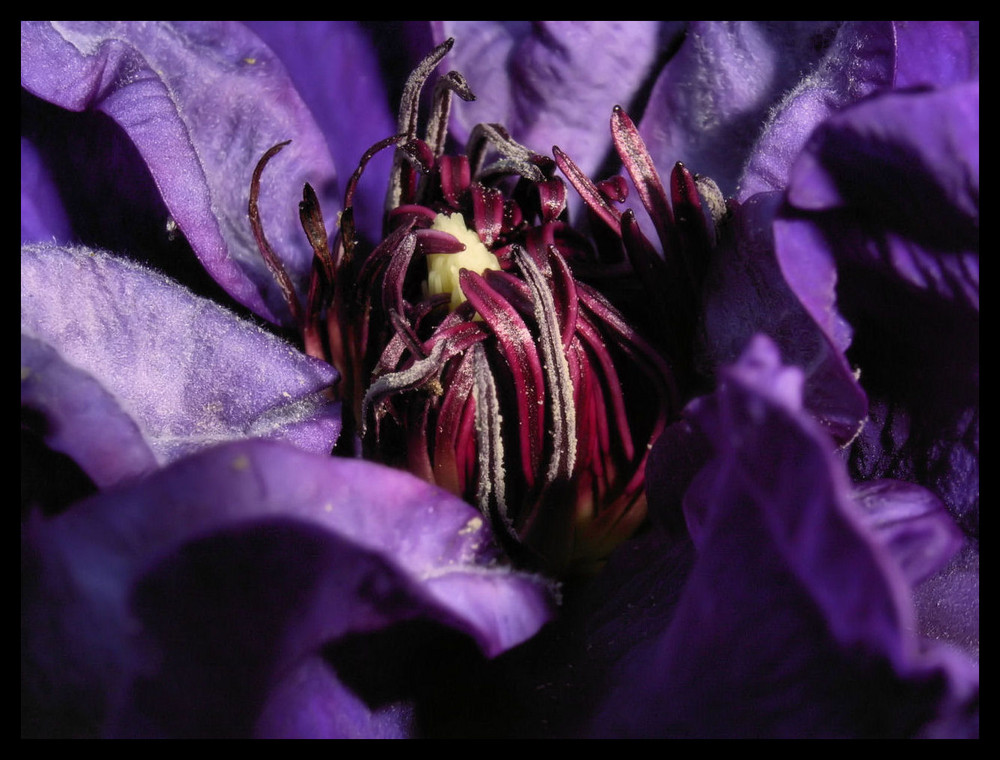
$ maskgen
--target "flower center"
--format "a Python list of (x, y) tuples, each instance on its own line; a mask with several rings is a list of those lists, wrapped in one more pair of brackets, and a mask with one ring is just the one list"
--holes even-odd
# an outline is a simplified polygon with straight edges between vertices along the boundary
[(501, 267), (496, 255), (489, 251), (475, 232), (467, 228), (463, 216), (459, 213), (446, 214), (438, 213), (429, 229), (448, 233), (465, 246), (465, 250), (454, 253), (428, 253), (426, 257), (428, 270), (427, 287), (429, 296), (447, 294), (451, 296), (450, 307), (452, 311), (468, 299), (460, 287), (459, 275), (462, 268), (481, 275), (487, 270), (500, 271)]
[[(644, 470), (651, 446), (679, 411), (687, 378), (693, 376), (690, 347), (697, 324), (697, 295), (708, 257), (709, 237), (694, 178), (679, 163), (670, 177), (670, 200), (632, 121), (617, 107), (612, 116), (612, 137), (656, 230), (666, 259), (645, 239), (632, 211), (616, 209), (628, 190), (620, 177), (596, 185), (557, 147), (552, 160), (517, 144), (500, 124), (480, 124), (472, 130), (464, 155), (446, 153), (447, 120), (452, 95), (475, 99), (461, 75), (453, 71), (437, 81), (431, 118), (423, 138), (417, 135), (420, 89), (453, 42), (435, 48), (412, 74), (404, 90), (397, 133), (371, 147), (348, 183), (337, 237), (331, 251), (315, 195), (307, 185), (299, 214), (316, 255), (306, 305), (299, 305), (293, 285), (263, 235), (256, 204), (262, 167), (282, 146), (276, 146), (260, 161), (251, 186), (250, 216), (254, 234), (300, 322), (306, 351), (332, 362), (342, 374), (338, 392), (345, 402), (343, 439), (352, 445), (358, 435), (365, 456), (406, 469), (468, 500), (493, 522), (515, 558), (558, 575), (593, 572), (645, 520)], [(368, 160), (385, 148), (395, 148), (383, 240), (370, 250), (357, 237), (353, 219), (354, 193)], [(583, 199), (595, 230), (590, 240), (568, 225), (565, 182), (555, 175), (558, 168)]]

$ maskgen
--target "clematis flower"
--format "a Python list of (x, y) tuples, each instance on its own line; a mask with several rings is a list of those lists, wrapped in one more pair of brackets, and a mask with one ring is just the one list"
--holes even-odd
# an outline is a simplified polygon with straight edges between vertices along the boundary
[[(22, 732), (91, 735), (970, 736), (978, 724), (978, 27), (954, 24), (545, 24), (437, 22), (388, 28), (296, 24), (255, 27), (271, 49), (240, 25), (22, 25), (22, 239), (47, 243), (22, 250), (22, 448), (60, 477), (64, 490), (30, 488), (22, 524)], [(591, 579), (568, 584), (556, 622), (531, 638), (551, 613), (548, 584), (504, 565), (476, 510), (401, 471), (315, 453), (331, 446), (343, 418), (328, 394), (334, 371), (252, 325), (253, 316), (299, 328), (288, 293), (305, 296), (316, 245), (301, 231), (295, 198), (307, 181), (324, 209), (334, 209), (363, 150), (396, 132), (382, 71), (406, 71), (433, 45), (457, 35), (453, 57), (478, 101), (454, 106), (453, 137), (465, 143), (477, 122), (505, 122), (512, 142), (543, 158), (555, 142), (557, 167), (580, 194), (556, 243), (557, 252), (585, 238), (620, 250), (619, 270), (648, 268), (640, 309), (610, 288), (632, 330), (653, 312), (674, 316), (651, 341), (675, 369), (684, 401), (700, 395), (673, 426), (639, 423), (653, 448), (644, 462), (650, 522)], [(679, 160), (736, 200), (711, 212), (697, 277), (679, 285), (661, 270), (672, 261), (657, 184)], [(375, 155), (352, 193), (359, 245), (378, 248), (384, 181), (393, 171)], [(245, 212), (254, 166), (271, 145), (294, 140), (260, 175), (258, 211), (287, 279), (278, 283), (257, 251)], [(505, 307), (485, 298), (490, 273), (474, 281), (464, 331)], [(244, 316), (236, 317), (121, 256), (141, 257)], [(530, 323), (521, 286), (493, 287)], [(679, 179), (713, 200), (712, 185), (680, 170)], [(536, 294), (547, 287), (526, 262), (518, 269)], [(593, 287), (608, 286), (607, 261), (597, 257)], [(367, 454), (392, 460), (379, 436), (367, 443)], [(627, 178), (597, 183), (621, 159)], [(437, 238), (428, 222), (398, 234)], [(333, 330), (359, 328), (334, 308)], [(660, 397), (649, 383), (641, 394), (654, 409)], [(919, 334), (907, 320), (935, 315)]]
[[(340, 409), (329, 392), (337, 373), (274, 335), (137, 263), (93, 248), (46, 243), (22, 248), (22, 446), (29, 478), (22, 477), (22, 732), (32, 736), (402, 736), (412, 731), (417, 716), (405, 673), (390, 696), (368, 704), (352, 684), (384, 679), (383, 649), (398, 650), (405, 640), (413, 658), (446, 640), (460, 649), (472, 641), (491, 657), (531, 636), (551, 614), (551, 583), (502, 564), (489, 529), (472, 507), (403, 473), (328, 456), (340, 429)], [(114, 118), (145, 131), (145, 149), (176, 226), (209, 251), (250, 231), (225, 229), (226, 193), (212, 167), (191, 177), (194, 143), (203, 151), (222, 134), (185, 119), (202, 107), (186, 66), (136, 69), (138, 49), (163, 63), (201, 49), (197, 81), (218, 76), (233, 103), (246, 85), (216, 56), (221, 38), (245, 56), (271, 54), (241, 27), (132, 25), (28, 26), (22, 27), (25, 79), (55, 98), (66, 65), (82, 66), (76, 86), (114, 69), (134, 75), (86, 95), (61, 93), (78, 107), (94, 96)], [(230, 287), (246, 279), (229, 260), (208, 258)], [(277, 65), (263, 75), (271, 87), (293, 93)], [(302, 113), (300, 100), (277, 108), (279, 120)], [(53, 68), (26, 65), (36, 56), (55, 56)], [(61, 481), (62, 490), (47, 488), (43, 476)], [(250, 298), (267, 312), (266, 295)]]

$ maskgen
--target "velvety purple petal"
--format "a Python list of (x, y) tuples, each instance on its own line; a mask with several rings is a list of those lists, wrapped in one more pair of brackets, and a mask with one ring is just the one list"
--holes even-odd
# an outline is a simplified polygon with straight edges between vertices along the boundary
[(70, 234), (69, 222), (54, 182), (35, 146), (22, 136), (20, 144), (21, 168), (21, 242), (57, 241), (67, 241)]
[(49, 447), (70, 456), (99, 488), (103, 488), (147, 473), (158, 467), (155, 458), (136, 423), (121, 407), (115, 397), (91, 376), (63, 360), (50, 346), (23, 335), (21, 341), (21, 406), (42, 415), (44, 429), (36, 432), (42, 436)]
[(735, 192), (739, 172), (759, 134), (769, 112), (800, 79), (818, 67), (838, 28), (829, 22), (729, 22), (704, 21), (692, 23), (677, 54), (669, 61), (655, 84), (639, 128), (658, 167), (669, 167), (680, 160), (694, 172), (712, 177), (727, 196)]
[(842, 321), (831, 337), (804, 308), (785, 282), (775, 256), (772, 224), (781, 199), (777, 193), (758, 195), (736, 208), (729, 236), (716, 251), (705, 284), (703, 353), (712, 370), (735, 362), (755, 333), (766, 333), (780, 346), (784, 361), (802, 367), (806, 374), (805, 404), (838, 442), (845, 443), (856, 435), (867, 413), (867, 400), (842, 352), (848, 343), (848, 331)]
[[(246, 23), (280, 58), (296, 87), (326, 138), (338, 170), (345, 177), (355, 170), (362, 155), (376, 142), (396, 133), (396, 115), (380, 70), (378, 55), (370, 35), (355, 21), (251, 21)], [(374, 241), (380, 240), (387, 184), (392, 162), (392, 151), (383, 151), (368, 164), (355, 201), (355, 213), (360, 229)], [(340, 208), (343, 199), (337, 198), (337, 204), (325, 210), (330, 217)]]
[(922, 487), (904, 482), (883, 480), (860, 484), (855, 488), (854, 499), (870, 532), (891, 554), (898, 563), (908, 581), (915, 586), (944, 568), (964, 544), (964, 537), (939, 499)]
[(757, 193), (783, 189), (787, 183), (790, 168), (814, 128), (834, 112), (881, 88), (892, 86), (895, 68), (896, 36), (891, 22), (850, 22), (841, 27), (833, 43), (814, 72), (800, 78), (788, 92), (780, 92), (781, 99), (770, 104), (773, 109), (766, 124), (760, 124), (759, 137), (746, 159), (746, 164), (739, 182), (737, 197), (742, 201)]
[(979, 21), (895, 21), (894, 25), (896, 40), (896, 61), (895, 86), (900, 88), (922, 85), (947, 86), (979, 78)]
[(628, 108), (656, 69), (662, 55), (682, 31), (680, 23), (620, 21), (495, 22), (491, 21), (441, 22), (433, 24), (436, 43), (453, 36), (457, 42), (445, 64), (462, 72), (477, 97), (476, 102), (456, 104), (452, 121), (455, 137), (464, 142), (475, 123), (496, 121), (505, 125), (514, 139), (539, 153), (548, 154), (555, 143), (589, 176), (597, 170), (612, 148), (607, 124), (615, 104)]
[(308, 274), (312, 255), (300, 227), (297, 206), (303, 183), (308, 180), (324, 197), (334, 192), (335, 172), (323, 138), (279, 61), (259, 39), (237, 23), (68, 22), (59, 24), (24, 22), (21, 28), (21, 85), (39, 97), (71, 110), (100, 109), (122, 126), (144, 157), (174, 220), (210, 272), (238, 300), (271, 320), (288, 319), (288, 310), (254, 243), (246, 213), (251, 174), (259, 158), (271, 145), (290, 139), (294, 141), (267, 173), (262, 186), (261, 209), (268, 236), (298, 283)]
[[(806, 211), (850, 209), (865, 216), (852, 225), (878, 240), (858, 248), (853, 240), (829, 246), (844, 262), (880, 270), (919, 289), (928, 290), (941, 297), (965, 302), (971, 308), (978, 309), (979, 177), (979, 86), (978, 82), (933, 93), (885, 95), (831, 119), (818, 132), (793, 169), (788, 194), (790, 206)], [(785, 272), (795, 288), (795, 270)]]
[(861, 479), (892, 478), (918, 482), (937, 492), (969, 535), (978, 535), (979, 458), (979, 82), (928, 92), (888, 93), (832, 116), (816, 133), (792, 171), (788, 208), (775, 225), (776, 246), (784, 275), (811, 314), (831, 314), (831, 285), (836, 282), (836, 309), (855, 329), (851, 357), (872, 400), (871, 419), (852, 451), (852, 468)]
[(745, 199), (758, 192), (781, 189), (787, 184), (791, 166), (813, 130), (828, 116), (868, 94), (892, 86), (899, 88), (921, 85), (943, 86), (978, 79), (978, 22), (919, 21), (915, 22), (861, 22), (845, 24), (816, 74), (806, 78), (787, 95), (773, 113), (750, 157), (740, 182), (738, 198)]
[(590, 725), (598, 736), (755, 737), (912, 736), (978, 709), (978, 668), (953, 652), (921, 647), (913, 635), (916, 626), (909, 587), (899, 570), (858, 522), (844, 468), (831, 454), (828, 438), (816, 425), (785, 403), (790, 397), (787, 371), (776, 362), (777, 350), (757, 341), (745, 359), (732, 369), (719, 393), (698, 403), (696, 416), (717, 448), (713, 459), (686, 497), (705, 520), (698, 544), (698, 557), (668, 627), (653, 642), (632, 648), (604, 705)]
[[(288, 691), (287, 679), (334, 641), (417, 618), (470, 635), (490, 657), (530, 637), (552, 613), (547, 582), (496, 565), (497, 551), (488, 528), (475, 510), (454, 497), (403, 472), (361, 461), (317, 456), (275, 443), (258, 441), (216, 447), (182, 461), (130, 487), (106, 492), (51, 520), (31, 520), (26, 533), (27, 590), (23, 592), (29, 686), (54, 688), (42, 704), (75, 707), (81, 723), (127, 735), (242, 735), (283, 731), (286, 719), (271, 690)], [(316, 704), (315, 731), (344, 736), (375, 724), (378, 733), (405, 729), (406, 709), (376, 720), (360, 711), (353, 695), (344, 711)], [(309, 691), (318, 698), (331, 695), (330, 688)], [(83, 715), (73, 697), (84, 694)]]
[(137, 425), (159, 462), (166, 463), (197, 449), (234, 438), (263, 437), (287, 440), (310, 451), (329, 453), (340, 429), (339, 407), (326, 395), (337, 374), (328, 364), (304, 356), (292, 346), (206, 300), (193, 295), (158, 274), (122, 259), (85, 249), (65, 249), (52, 246), (28, 246), (22, 249), (21, 288), (22, 333), (55, 349), (63, 361), (91, 377), (105, 389)]
[(922, 635), (928, 638), (952, 644), (960, 648), (977, 662), (979, 661), (980, 631), (979, 549), (977, 544), (969, 542), (950, 564), (915, 589), (915, 597)]
[(255, 728), (255, 736), (271, 738), (316, 739), (351, 738), (399, 739), (414, 735), (415, 712), (412, 704), (397, 703), (371, 708), (339, 680), (328, 662), (318, 655), (305, 660), (287, 675), (283, 681), (273, 688)]

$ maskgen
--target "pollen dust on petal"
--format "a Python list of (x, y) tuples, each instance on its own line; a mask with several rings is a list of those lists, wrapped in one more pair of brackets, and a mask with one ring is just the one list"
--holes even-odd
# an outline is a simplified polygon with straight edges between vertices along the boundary
[(481, 529), (483, 525), (483, 521), (481, 517), (477, 516), (472, 516), (459, 532), (459, 535), (467, 535), (475, 533)]

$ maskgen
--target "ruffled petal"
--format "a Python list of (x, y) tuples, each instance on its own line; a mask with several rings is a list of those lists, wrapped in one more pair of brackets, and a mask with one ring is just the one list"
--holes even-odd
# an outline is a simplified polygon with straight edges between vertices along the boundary
[(698, 403), (695, 416), (715, 446), (715, 455), (687, 494), (687, 507), (698, 515), (698, 556), (669, 625), (659, 636), (630, 650), (603, 707), (591, 724), (599, 736), (760, 737), (908, 736), (948, 732), (978, 710), (978, 668), (953, 652), (919, 646), (910, 589), (898, 567), (861, 526), (842, 465), (831, 455), (827, 437), (798, 411), (787, 369), (781, 367), (774, 344), (759, 339), (731, 372), (720, 392)]
[(457, 42), (448, 64), (464, 74), (478, 100), (455, 106), (454, 135), (464, 142), (475, 123), (494, 122), (504, 124), (515, 140), (541, 153), (547, 153), (555, 143), (588, 175), (593, 175), (612, 149), (605, 121), (616, 104), (628, 108), (661, 62), (661, 58), (684, 29), (678, 23), (625, 21), (499, 22), (472, 21), (468, 22), (434, 22), (435, 42), (454, 36)]
[(855, 330), (851, 357), (873, 402), (870, 421), (852, 452), (852, 468), (861, 479), (893, 478), (918, 482), (935, 490), (970, 535), (978, 535), (979, 473), (979, 86), (977, 82), (931, 92), (892, 93), (864, 102), (831, 118), (816, 134), (793, 169), (788, 195), (789, 207), (775, 225), (776, 246), (784, 275), (805, 306), (821, 322), (832, 319), (832, 284), (836, 284), (836, 319), (846, 318)]
[(678, 53), (670, 60), (656, 82), (639, 128), (658, 167), (668, 167), (681, 160), (695, 173), (711, 176), (727, 196), (733, 194), (744, 161), (758, 137), (769, 112), (800, 79), (817, 69), (838, 30), (831, 22), (778, 23), (701, 21), (692, 23)]
[[(29, 689), (28, 710), (44, 708), (36, 717), (40, 729), (133, 735), (220, 736), (286, 733), (288, 713), (275, 703), (275, 691), (287, 693), (290, 678), (307, 677), (326, 647), (349, 636), (363, 636), (402, 622), (420, 620), (454, 629), (471, 637), (489, 657), (529, 638), (549, 618), (552, 603), (548, 583), (494, 564), (498, 553), (488, 529), (474, 508), (410, 475), (365, 462), (316, 456), (278, 443), (258, 441), (215, 447), (124, 489), (106, 492), (53, 519), (29, 521), (25, 535), (26, 587), (22, 590), (25, 651), (21, 670)], [(313, 704), (313, 731), (327, 735), (359, 735), (372, 725), (377, 735), (406, 730), (406, 707), (372, 718), (347, 691), (333, 687), (327, 672), (326, 683), (295, 697), (338, 700), (338, 689), (349, 704)]]
[[(716, 251), (705, 285), (703, 352), (713, 371), (738, 359), (753, 334), (766, 333), (780, 346), (784, 361), (802, 367), (806, 371), (805, 405), (839, 443), (845, 444), (856, 436), (867, 414), (867, 399), (843, 354), (848, 343), (846, 326), (841, 321), (840, 330), (822, 329), (811, 313), (806, 311), (785, 282), (775, 255), (772, 225), (782, 199), (777, 193), (758, 195), (735, 209), (730, 234)], [(834, 318), (827, 313), (827, 324)]]
[(253, 240), (246, 213), (251, 174), (258, 160), (270, 146), (290, 138), (294, 142), (265, 178), (260, 202), (266, 231), (297, 282), (303, 283), (313, 256), (300, 227), (297, 204), (303, 184), (308, 180), (323, 196), (335, 191), (334, 167), (322, 136), (281, 64), (261, 41), (236, 22), (153, 23), (145, 22), (85, 22), (49, 23), (23, 22), (21, 29), (21, 82), (28, 91), (65, 109), (104, 111), (122, 127), (140, 151), (174, 220), (211, 274), (235, 298), (271, 321), (288, 320), (288, 309)]
[(814, 128), (834, 112), (879, 89), (892, 86), (895, 67), (895, 37), (892, 22), (850, 22), (841, 27), (832, 45), (814, 72), (801, 78), (772, 105), (773, 110), (766, 122), (761, 123), (759, 137), (746, 159), (746, 164), (739, 182), (737, 197), (742, 201), (757, 193), (783, 189), (787, 183), (790, 168)]
[(918, 85), (944, 86), (978, 79), (978, 22), (857, 22), (845, 24), (816, 72), (802, 79), (775, 108), (749, 158), (740, 181), (738, 198), (743, 200), (759, 192), (783, 189), (788, 182), (791, 168), (813, 130), (834, 113), (869, 94), (891, 87), (903, 88)]
[[(117, 400), (96, 379), (64, 360), (52, 347), (32, 338), (21, 335), (21, 391), (22, 425), (39, 426), (41, 430), (33, 430), (52, 449), (67, 455), (76, 462), (97, 487), (104, 488), (155, 470), (157, 466), (156, 460), (136, 422), (123, 410)], [(41, 419), (24, 420), (28, 409), (28, 416), (41, 415)]]
[[(84, 249), (67, 249), (50, 246), (28, 246), (22, 249), (21, 289), (22, 333), (57, 352), (61, 361), (39, 370), (46, 382), (62, 383), (56, 373), (64, 363), (91, 377), (134, 422), (161, 465), (220, 441), (250, 437), (281, 438), (310, 451), (329, 453), (340, 429), (340, 408), (326, 395), (337, 374), (329, 365), (300, 354), (295, 348), (206, 300), (193, 295), (158, 274), (123, 259)], [(67, 401), (56, 395), (51, 398), (56, 407)]]

